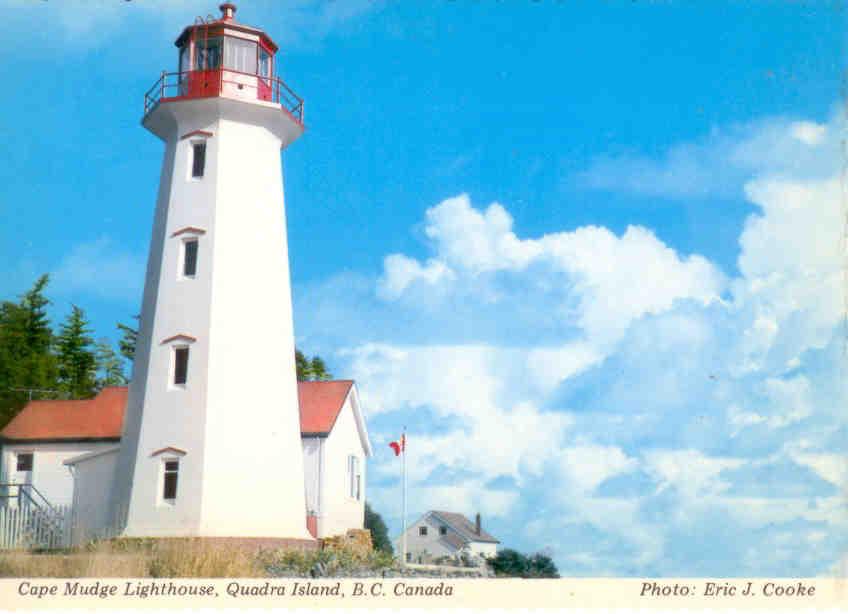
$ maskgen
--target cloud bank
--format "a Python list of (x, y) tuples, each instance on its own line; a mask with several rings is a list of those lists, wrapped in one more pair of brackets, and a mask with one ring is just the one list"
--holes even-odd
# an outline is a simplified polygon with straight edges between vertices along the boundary
[(717, 133), (696, 144), (675, 146), (657, 160), (642, 157), (597, 161), (583, 176), (593, 186), (684, 198), (725, 195), (724, 178), (731, 174), (740, 196), (755, 207), (739, 237), (738, 276), (730, 277), (707, 259), (666, 246), (648, 227), (630, 226), (621, 235), (595, 225), (533, 237), (518, 237), (506, 205), (477, 205), (467, 193), (448, 198), (426, 210), (423, 224), (429, 252), (422, 260), (406, 254), (388, 254), (378, 275), (338, 277), (298, 293), (311, 312), (298, 326), (308, 340), (332, 355), (338, 371), (359, 381), (378, 452), (370, 474), (369, 496), (397, 530), (399, 466), (382, 447), (405, 425), (408, 429), (411, 512), (441, 507), (467, 513), (482, 512), (489, 529), (509, 545), (527, 549), (550, 548), (565, 575), (809, 575), (833, 573), (846, 546), (846, 449), (844, 365), (843, 188), (832, 156), (842, 121), (837, 116), (826, 124), (777, 118)]

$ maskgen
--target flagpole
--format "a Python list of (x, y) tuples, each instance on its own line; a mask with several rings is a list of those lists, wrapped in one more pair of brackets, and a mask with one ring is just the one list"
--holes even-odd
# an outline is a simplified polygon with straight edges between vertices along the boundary
[(407, 560), (407, 497), (406, 474), (406, 455), (405, 444), (406, 446), (405, 426), (404, 426), (401, 440), (402, 450), (402, 528), (402, 566), (406, 566)]

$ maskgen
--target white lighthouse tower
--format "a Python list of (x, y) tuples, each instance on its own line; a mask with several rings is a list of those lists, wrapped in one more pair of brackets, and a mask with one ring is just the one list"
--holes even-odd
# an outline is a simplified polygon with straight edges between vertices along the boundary
[(221, 18), (188, 25), (177, 39), (179, 72), (163, 74), (146, 96), (143, 126), (164, 141), (165, 147), (146, 275), (138, 341), (117, 467), (114, 503), (125, 536), (190, 536), (312, 539), (307, 530), (284, 200), (280, 152), (303, 133), (303, 103), (276, 75), (275, 44), (264, 31), (235, 22), (235, 5), (221, 4)]

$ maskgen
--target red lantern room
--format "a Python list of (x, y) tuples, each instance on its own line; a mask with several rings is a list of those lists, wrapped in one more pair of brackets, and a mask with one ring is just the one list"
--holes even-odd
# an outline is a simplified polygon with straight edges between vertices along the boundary
[(262, 101), (279, 104), (299, 124), (303, 125), (303, 101), (279, 78), (275, 76), (275, 54), (278, 47), (263, 30), (235, 22), (236, 5), (228, 2), (220, 5), (221, 18), (197, 19), (194, 24), (185, 28), (175, 42), (178, 49), (178, 72), (163, 72), (159, 80), (145, 95), (145, 116), (160, 103), (175, 100), (223, 96), (251, 101)]

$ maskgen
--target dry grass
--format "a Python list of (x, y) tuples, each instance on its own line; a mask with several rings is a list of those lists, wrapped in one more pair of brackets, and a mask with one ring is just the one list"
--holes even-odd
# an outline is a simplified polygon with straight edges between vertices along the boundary
[(220, 545), (210, 545), (201, 541), (189, 540), (182, 543), (158, 543), (148, 562), (147, 574), (151, 577), (205, 577), (209, 578), (228, 577), (263, 577), (267, 575), (256, 554), (241, 548), (229, 549)]
[(121, 539), (93, 543), (83, 548), (63, 553), (34, 553), (26, 551), (15, 551), (0, 553), (0, 577), (42, 577), (65, 578), (98, 577), (186, 577), (255, 577), (307, 575), (318, 570), (322, 576), (343, 575), (352, 571), (379, 572), (393, 566), (392, 556), (378, 552), (364, 551), (344, 546), (312, 551), (292, 550), (253, 550), (249, 548), (228, 547), (199, 539)]
[(0, 554), (0, 577), (220, 577), (263, 577), (267, 575), (257, 556), (253, 553), (240, 549), (228, 549), (195, 540), (172, 540), (160, 542), (136, 540), (129, 542), (122, 541), (104, 542), (66, 553), (37, 554), (24, 551), (17, 551)]

